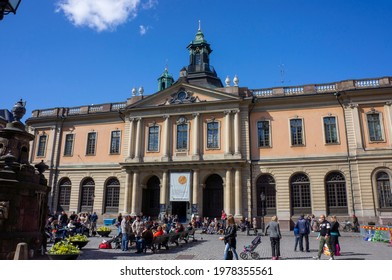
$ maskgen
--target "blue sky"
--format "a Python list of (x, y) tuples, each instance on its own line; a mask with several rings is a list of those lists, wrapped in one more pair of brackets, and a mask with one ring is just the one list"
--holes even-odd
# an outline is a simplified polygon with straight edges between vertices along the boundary
[(188, 64), (187, 46), (196, 34), (199, 20), (206, 40), (210, 43), (213, 50), (210, 61), (223, 82), (227, 76), (237, 75), (242, 85), (253, 89), (327, 82), (386, 76), (392, 76), (391, 52), (392, 48), (392, 1), (338, 0), (325, 1), (287, 0), (251, 0), (247, 1), (219, 0), (52, 0), (29, 1), (23, 0), (17, 13), (8, 15), (0, 23), (2, 65), (0, 69), (0, 108), (10, 109), (20, 97), (27, 101), (27, 118), (32, 110), (59, 107), (67, 107), (123, 101), (130, 97), (132, 88), (143, 86), (147, 95), (157, 91), (157, 79), (167, 65), (174, 78), (178, 78), (180, 69)]

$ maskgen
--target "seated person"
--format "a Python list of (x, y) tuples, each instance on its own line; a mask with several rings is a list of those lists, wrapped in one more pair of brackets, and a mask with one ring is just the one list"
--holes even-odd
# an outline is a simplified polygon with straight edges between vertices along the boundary
[(143, 231), (140, 239), (136, 241), (136, 246), (137, 250), (136, 253), (142, 253), (146, 246), (151, 245), (153, 240), (153, 235), (150, 224), (143, 230)]
[(190, 224), (189, 222), (186, 228), (186, 230), (192, 230), (194, 227), (191, 221)]
[(177, 233), (182, 232), (186, 229), (184, 227), (180, 222), (176, 222), (176, 228), (175, 232)]

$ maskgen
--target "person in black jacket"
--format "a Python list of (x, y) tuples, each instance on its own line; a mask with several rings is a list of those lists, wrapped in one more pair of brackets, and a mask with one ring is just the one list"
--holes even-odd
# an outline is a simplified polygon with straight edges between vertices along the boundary
[(230, 215), (227, 220), (227, 226), (224, 233), (224, 237), (220, 237), (219, 239), (224, 241), (225, 242), (224, 259), (227, 260), (228, 258), (228, 253), (229, 249), (231, 250), (237, 261), (238, 259), (238, 255), (236, 251), (236, 245), (237, 229), (235, 223), (234, 216)]
[(309, 247), (309, 241), (310, 225), (308, 219), (306, 219), (304, 218), (304, 214), (301, 214), (301, 215), (295, 226), (299, 231), (299, 245), (300, 251), (304, 252), (303, 240), (305, 237), (305, 246), (306, 252), (310, 252)]
[(325, 215), (320, 215), (319, 223), (320, 221), (319, 227), (320, 231), (318, 239), (320, 240), (318, 252), (318, 255), (314, 258), (319, 260), (321, 257), (322, 252), (323, 254), (324, 244), (327, 244), (330, 254), (330, 260), (334, 260), (334, 251), (332, 250), (330, 232), (331, 228), (331, 224), (325, 219)]

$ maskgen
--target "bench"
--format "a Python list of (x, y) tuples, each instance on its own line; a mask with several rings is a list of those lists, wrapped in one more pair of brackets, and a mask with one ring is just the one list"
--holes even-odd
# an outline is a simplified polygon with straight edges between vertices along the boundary
[(191, 238), (193, 242), (197, 241), (194, 236), (195, 234), (195, 229), (194, 229), (176, 233), (172, 232), (172, 233), (162, 235), (154, 238), (151, 244), (148, 246), (152, 251), (154, 253), (160, 250), (161, 246), (164, 246), (168, 251), (169, 247), (169, 244), (175, 244), (177, 248), (179, 245), (180, 247), (180, 241), (185, 241), (183, 242), (188, 243), (189, 239)]

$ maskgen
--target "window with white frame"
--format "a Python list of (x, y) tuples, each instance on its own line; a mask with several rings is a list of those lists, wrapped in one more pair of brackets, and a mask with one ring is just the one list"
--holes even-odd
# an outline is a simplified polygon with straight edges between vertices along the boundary
[(74, 138), (74, 134), (67, 134), (65, 138), (64, 155), (65, 156), (72, 156), (73, 148)]
[(294, 146), (299, 146), (304, 145), (303, 136), (303, 120), (298, 118), (294, 119), (291, 119), (290, 122), (291, 142), (291, 145)]
[(323, 120), (324, 129), (325, 141), (326, 144), (331, 144), (338, 143), (337, 128), (336, 121), (336, 117), (332, 116), (327, 116), (329, 117), (324, 117)]
[(258, 143), (258, 147), (270, 147), (270, 123), (268, 120), (264, 120), (262, 121), (258, 121), (257, 124), (257, 131)]
[(111, 139), (110, 150), (110, 154), (119, 154), (120, 152), (120, 145), (121, 135), (121, 131), (117, 130), (111, 132)]
[(89, 134), (88, 132), (87, 142), (86, 151), (86, 155), (95, 155), (96, 149), (96, 132), (90, 132)]
[(369, 140), (373, 142), (374, 141), (381, 141), (385, 140), (383, 138), (381, 120), (381, 114), (377, 112), (372, 112), (367, 114), (366, 113), (368, 127), (369, 133)]
[(188, 147), (188, 124), (186, 123), (181, 123), (177, 125), (177, 150), (186, 150)]
[(38, 142), (37, 157), (41, 157), (45, 156), (46, 148), (47, 139), (47, 135), (43, 134), (45, 135), (40, 135), (39, 138)]
[(219, 123), (216, 121), (212, 121), (207, 123), (207, 148), (210, 149), (218, 149), (219, 147)]
[(153, 152), (158, 152), (159, 150), (159, 126), (155, 124), (154, 124), (148, 128), (148, 151)]

